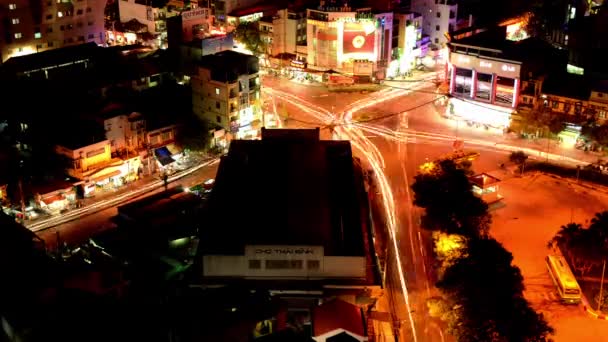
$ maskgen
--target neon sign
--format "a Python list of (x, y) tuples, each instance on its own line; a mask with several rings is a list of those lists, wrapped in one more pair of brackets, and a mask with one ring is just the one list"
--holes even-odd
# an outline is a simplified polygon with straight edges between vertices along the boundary
[(492, 63), (483, 61), (480, 61), (479, 64), (480, 67), (485, 68), (490, 68), (492, 67)]
[(515, 71), (515, 67), (510, 65), (504, 64), (502, 66), (502, 70), (506, 72), (513, 72)]

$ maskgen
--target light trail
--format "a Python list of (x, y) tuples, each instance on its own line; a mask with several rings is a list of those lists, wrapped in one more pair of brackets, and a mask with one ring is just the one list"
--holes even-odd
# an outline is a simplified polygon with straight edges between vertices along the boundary
[[(164, 181), (160, 180), (143, 185), (135, 190), (104, 200), (99, 201), (84, 207), (72, 210), (60, 216), (53, 217), (25, 226), (34, 232), (36, 232), (78, 219), (79, 217), (88, 215), (122, 203), (126, 201), (140, 196), (150, 191), (160, 188), (164, 185)], [(167, 182), (173, 182), (190, 174), (204, 167), (210, 166), (219, 162), (219, 158), (213, 158), (194, 167), (177, 173), (168, 178)]]

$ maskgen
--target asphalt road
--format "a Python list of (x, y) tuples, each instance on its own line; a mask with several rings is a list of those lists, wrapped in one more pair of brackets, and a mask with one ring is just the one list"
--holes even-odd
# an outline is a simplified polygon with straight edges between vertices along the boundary
[[(117, 204), (107, 208), (80, 216), (76, 219), (52, 227), (36, 233), (44, 239), (47, 245), (51, 249), (55, 249), (58, 238), (69, 245), (73, 246), (85, 242), (88, 238), (97, 234), (105, 230), (115, 228), (111, 218), (117, 215)], [(203, 167), (184, 177), (169, 183), (170, 188), (180, 186), (189, 187), (201, 183), (210, 178), (215, 178), (217, 171), (218, 163), (214, 163), (210, 165)], [(120, 204), (121, 205), (157, 193), (164, 191), (164, 187), (157, 187), (141, 196), (136, 197)]]

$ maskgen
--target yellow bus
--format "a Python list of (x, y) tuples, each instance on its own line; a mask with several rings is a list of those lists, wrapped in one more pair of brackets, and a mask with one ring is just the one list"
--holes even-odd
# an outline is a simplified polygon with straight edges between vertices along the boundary
[(570, 268), (565, 259), (562, 256), (550, 255), (546, 257), (546, 261), (549, 272), (554, 283), (557, 288), (561, 301), (567, 304), (576, 304), (581, 302), (581, 290)]

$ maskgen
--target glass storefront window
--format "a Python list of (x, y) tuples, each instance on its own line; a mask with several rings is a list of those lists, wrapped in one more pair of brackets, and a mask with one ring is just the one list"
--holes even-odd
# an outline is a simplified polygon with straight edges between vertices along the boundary
[(491, 97), (492, 87), (492, 75), (490, 74), (477, 73), (477, 81), (476, 98), (481, 100), (490, 101)]
[(471, 92), (472, 82), (472, 70), (468, 69), (457, 68), (456, 71), (455, 82), (454, 93), (457, 95), (466, 96), (470, 96)]
[(496, 94), (495, 101), (496, 104), (507, 105), (512, 105), (513, 101), (515, 80), (512, 78), (501, 77), (498, 75), (497, 80)]

